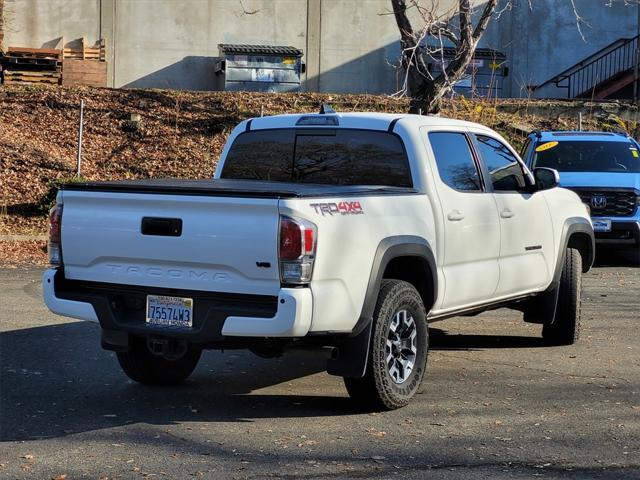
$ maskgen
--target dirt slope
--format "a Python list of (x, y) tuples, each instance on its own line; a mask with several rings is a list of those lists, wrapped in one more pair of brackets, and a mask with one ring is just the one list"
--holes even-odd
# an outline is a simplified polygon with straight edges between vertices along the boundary
[[(46, 220), (35, 208), (49, 189), (51, 180), (74, 177), (76, 168), (77, 134), (80, 100), (85, 100), (85, 124), (83, 148), (82, 176), (91, 179), (111, 179), (153, 177), (182, 177), (205, 178), (210, 176), (226, 139), (233, 126), (245, 118), (271, 114), (316, 111), (321, 103), (328, 102), (338, 111), (368, 111), (405, 112), (408, 104), (405, 100), (373, 95), (275, 94), (113, 89), (13, 86), (0, 89), (0, 234), (33, 233), (46, 231)], [(575, 126), (562, 121), (549, 122), (532, 116), (499, 113), (491, 102), (473, 102), (462, 99), (447, 102), (442, 115), (482, 122), (498, 130), (517, 146), (521, 142), (525, 128), (567, 128)], [(131, 120), (131, 114), (138, 114), (141, 120), (137, 127)]]

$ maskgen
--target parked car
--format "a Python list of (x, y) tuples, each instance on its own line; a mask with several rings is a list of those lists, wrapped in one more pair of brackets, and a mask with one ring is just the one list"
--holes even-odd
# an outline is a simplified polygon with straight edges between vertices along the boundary
[(602, 246), (627, 246), (640, 252), (640, 168), (640, 145), (632, 138), (623, 134), (604, 132), (558, 132), (548, 131), (546, 132), (535, 132), (529, 135), (523, 150), (523, 157), (530, 168), (547, 167), (560, 171), (560, 185), (576, 192), (590, 208), (597, 245)]
[(587, 210), (575, 193), (557, 187), (557, 171), (541, 168), (529, 171), (510, 145), (494, 131), (474, 123), (425, 116), (369, 113), (329, 113), (261, 117), (241, 122), (230, 135), (212, 180), (149, 180), (68, 184), (61, 189), (51, 213), (50, 268), (43, 276), (45, 304), (55, 313), (100, 323), (103, 347), (114, 351), (125, 374), (142, 384), (175, 384), (192, 373), (203, 349), (247, 348), (262, 356), (280, 355), (287, 347), (305, 348), (328, 347), (334, 352), (326, 365), (330, 374), (343, 376), (349, 394), (360, 403), (391, 409), (404, 406), (417, 391), (426, 370), (429, 322), (506, 306), (525, 311), (525, 320), (543, 324), (542, 335), (551, 344), (571, 344), (579, 337), (581, 274), (589, 270), (594, 256), (593, 231)]

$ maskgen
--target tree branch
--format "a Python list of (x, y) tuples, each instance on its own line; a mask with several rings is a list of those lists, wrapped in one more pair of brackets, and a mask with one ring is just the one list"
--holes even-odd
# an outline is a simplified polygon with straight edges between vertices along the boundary
[(401, 40), (403, 48), (411, 48), (415, 46), (415, 37), (413, 29), (406, 13), (407, 8), (405, 0), (391, 0), (394, 14), (398, 28), (401, 34)]
[(472, 48), (473, 43), (472, 28), (472, 14), (470, 0), (459, 0), (459, 14), (460, 36), (460, 40), (456, 50), (459, 51), (466, 48)]
[(484, 8), (480, 18), (473, 33), (473, 39), (475, 43), (477, 43), (486, 29), (495, 9), (497, 5), (497, 0), (489, 0), (486, 4)]

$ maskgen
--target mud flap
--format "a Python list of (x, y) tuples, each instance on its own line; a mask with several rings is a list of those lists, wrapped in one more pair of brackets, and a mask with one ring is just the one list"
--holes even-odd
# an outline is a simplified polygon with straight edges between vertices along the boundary
[(373, 322), (369, 321), (368, 325), (356, 336), (346, 336), (341, 338), (335, 343), (336, 351), (336, 357), (328, 359), (327, 366), (327, 372), (332, 375), (354, 378), (360, 378), (364, 376), (366, 371)]
[(527, 301), (527, 303), (524, 309), (524, 321), (528, 323), (551, 325), (555, 320), (555, 316), (559, 295), (559, 284), (556, 284), (555, 287), (551, 288)]

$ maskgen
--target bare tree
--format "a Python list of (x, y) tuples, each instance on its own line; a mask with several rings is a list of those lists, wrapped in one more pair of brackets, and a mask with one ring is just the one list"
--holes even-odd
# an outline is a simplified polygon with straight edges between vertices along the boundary
[[(502, 14), (517, 4), (511, 0), (487, 0), (482, 7), (474, 8), (474, 4), (481, 3), (473, 0), (455, 0), (448, 11), (441, 11), (438, 0), (431, 0), (420, 3), (420, 0), (391, 0), (393, 12), (401, 37), (401, 66), (405, 75), (402, 87), (398, 94), (407, 94), (411, 99), (409, 113), (437, 113), (440, 109), (441, 100), (466, 73), (477, 46), (492, 18), (499, 19)], [(588, 23), (580, 14), (576, 0), (565, 0), (570, 6), (575, 17), (577, 32), (586, 43), (583, 26), (589, 27)], [(604, 5), (608, 7), (619, 5), (640, 7), (640, 0), (605, 0)], [(421, 27), (418, 31), (413, 27), (407, 13), (410, 9), (416, 12), (421, 22)], [(533, 10), (534, 0), (522, 0), (529, 10)], [(448, 53), (445, 59), (445, 46), (449, 46), (453, 54)], [(429, 69), (429, 62), (440, 67), (435, 69)]]
[[(416, 0), (391, 0), (393, 11), (401, 36), (401, 46), (402, 52), (401, 65), (405, 73), (403, 89), (411, 98), (410, 113), (438, 113), (442, 99), (463, 76), (473, 57), (478, 44), (496, 10), (498, 0), (488, 0), (484, 6), (474, 25), (473, 17), (474, 11), (470, 0), (458, 0), (457, 7), (447, 12), (438, 12), (438, 2), (431, 2), (431, 7), (424, 7)], [(420, 30), (414, 30), (406, 12), (411, 8), (418, 12), (423, 24)], [(447, 42), (453, 45), (453, 57), (446, 62), (443, 57), (444, 46)], [(437, 59), (442, 68), (436, 73), (429, 71), (428, 64), (433, 57)], [(435, 41), (435, 46), (424, 43), (427, 37)], [(457, 25), (452, 21), (457, 16)]]

